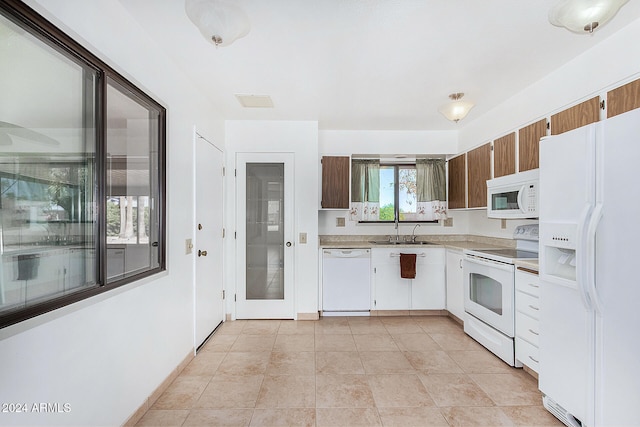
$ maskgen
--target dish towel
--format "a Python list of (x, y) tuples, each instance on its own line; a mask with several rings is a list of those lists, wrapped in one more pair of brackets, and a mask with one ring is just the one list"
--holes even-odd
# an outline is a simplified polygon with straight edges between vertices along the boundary
[(401, 278), (412, 279), (416, 277), (416, 254), (406, 254), (400, 253), (400, 268)]

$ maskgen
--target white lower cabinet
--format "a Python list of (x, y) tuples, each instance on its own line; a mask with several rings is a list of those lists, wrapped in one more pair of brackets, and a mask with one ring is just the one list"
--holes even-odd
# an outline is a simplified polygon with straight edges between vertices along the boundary
[[(445, 310), (445, 248), (398, 247), (396, 248), (372, 248), (373, 287), (372, 292), (372, 310)], [(417, 254), (416, 263), (416, 279), (404, 279), (400, 277), (400, 253), (413, 253)]]
[(537, 274), (519, 269), (515, 271), (515, 284), (516, 290), (515, 299), (516, 311), (515, 324), (516, 328), (515, 347), (515, 358), (534, 371), (538, 373), (539, 359), (539, 352), (538, 348), (539, 338), (539, 278)]
[(464, 283), (463, 264), (464, 255), (461, 251), (448, 249), (446, 253), (446, 309), (460, 320), (464, 320), (464, 292), (463, 287)]

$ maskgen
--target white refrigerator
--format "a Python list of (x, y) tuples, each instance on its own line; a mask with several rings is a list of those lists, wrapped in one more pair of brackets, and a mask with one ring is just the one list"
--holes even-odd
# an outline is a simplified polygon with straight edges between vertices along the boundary
[(539, 344), (540, 358), (539, 387), (543, 394), (545, 407), (568, 426), (640, 426), (640, 258), (638, 254), (640, 245), (640, 110), (635, 110), (618, 116), (559, 135), (542, 138), (540, 145), (540, 331)]

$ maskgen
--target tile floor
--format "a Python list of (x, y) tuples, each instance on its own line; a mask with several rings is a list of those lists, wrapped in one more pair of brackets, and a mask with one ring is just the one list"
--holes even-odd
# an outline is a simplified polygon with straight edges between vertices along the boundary
[(236, 321), (223, 324), (192, 361), (139, 421), (138, 426), (448, 426), (562, 426), (542, 406), (536, 380), (521, 369), (511, 368), (466, 335), (458, 324), (446, 317), (425, 316), (421, 317), (324, 318), (318, 321)]

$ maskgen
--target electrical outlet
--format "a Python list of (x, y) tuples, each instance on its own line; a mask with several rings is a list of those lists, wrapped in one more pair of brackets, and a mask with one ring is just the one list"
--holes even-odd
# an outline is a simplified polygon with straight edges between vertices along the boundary
[(190, 254), (192, 253), (193, 245), (191, 237), (185, 240), (185, 252), (186, 254)]
[(302, 244), (306, 244), (307, 242), (307, 233), (299, 233), (299, 243)]
[(501, 229), (506, 229), (507, 225), (507, 220), (505, 219), (501, 219)]
[(345, 217), (337, 217), (336, 220), (336, 226), (339, 227), (345, 227)]
[(444, 227), (452, 227), (453, 225), (453, 218), (451, 217), (444, 219), (443, 223)]

